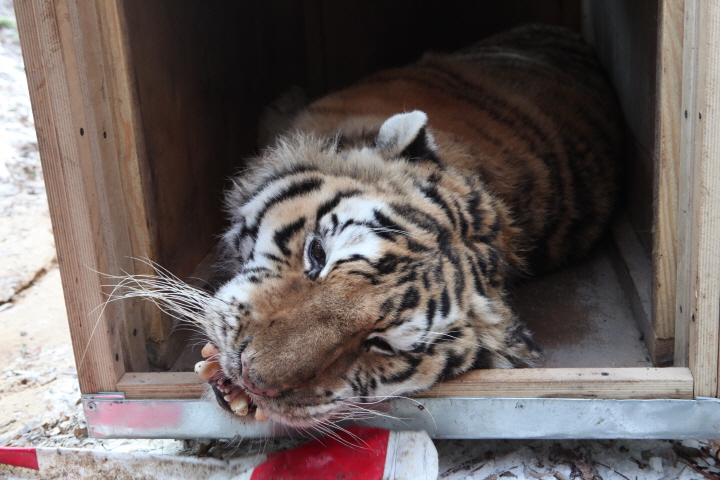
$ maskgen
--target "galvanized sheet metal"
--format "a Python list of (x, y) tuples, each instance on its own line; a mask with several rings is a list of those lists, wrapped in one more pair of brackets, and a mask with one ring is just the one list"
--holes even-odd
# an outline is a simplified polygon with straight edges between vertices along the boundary
[[(382, 405), (382, 416), (361, 423), (396, 430), (426, 430), (432, 438), (475, 439), (491, 438), (558, 439), (574, 438), (595, 439), (626, 438), (667, 439), (720, 438), (720, 400), (712, 398), (699, 398), (695, 400), (614, 400), (600, 399), (416, 398), (392, 400)], [(126, 400), (119, 396), (82, 396), (90, 434), (102, 438), (231, 438), (235, 437), (254, 438), (272, 436), (292, 436), (294, 432), (286, 426), (267, 421), (258, 422), (251, 418), (236, 417), (219, 408), (214, 401), (188, 400)]]

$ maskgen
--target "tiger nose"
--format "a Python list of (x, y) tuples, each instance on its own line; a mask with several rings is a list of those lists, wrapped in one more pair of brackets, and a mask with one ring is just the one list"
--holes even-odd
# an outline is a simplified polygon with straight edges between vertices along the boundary
[(264, 388), (251, 378), (250, 372), (251, 368), (250, 365), (251, 361), (245, 353), (241, 353), (242, 375), (242, 383), (245, 388), (252, 393), (263, 396), (275, 397), (279, 395), (279, 391)]

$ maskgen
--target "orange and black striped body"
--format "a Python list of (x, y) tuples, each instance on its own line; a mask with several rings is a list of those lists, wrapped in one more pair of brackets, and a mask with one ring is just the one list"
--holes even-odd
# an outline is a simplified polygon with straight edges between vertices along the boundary
[(315, 101), (295, 118), (290, 131), (251, 163), (227, 196), (231, 225), (221, 241), (221, 267), (224, 279), (205, 312), (207, 335), (219, 350), (221, 367), (229, 383), (242, 386), (270, 417), (292, 425), (307, 426), (339, 419), (380, 398), (426, 389), (446, 377), (471, 369), (530, 365), (538, 355), (527, 330), (509, 307), (507, 285), (520, 275), (556, 267), (587, 252), (609, 222), (618, 189), (618, 165), (623, 153), (623, 124), (614, 94), (590, 50), (576, 35), (558, 28), (533, 26), (493, 37), (465, 50), (450, 55), (428, 55), (415, 65), (377, 73), (346, 89)]
[[(442, 162), (475, 174), (511, 208), (515, 223), (523, 232), (522, 244), (532, 271), (554, 267), (586, 253), (606, 224), (613, 210), (618, 187), (618, 161), (623, 155), (623, 123), (614, 93), (590, 47), (575, 34), (560, 28), (538, 26), (528, 27), (492, 37), (458, 53), (446, 55), (428, 55), (417, 64), (375, 74), (346, 89), (315, 102), (300, 119), (295, 128), (322, 136), (340, 134), (341, 140), (356, 145), (371, 143), (381, 123), (395, 113), (420, 109), (428, 114), (428, 126), (435, 138)], [(348, 118), (353, 118), (351, 128), (337, 128), (348, 123)]]

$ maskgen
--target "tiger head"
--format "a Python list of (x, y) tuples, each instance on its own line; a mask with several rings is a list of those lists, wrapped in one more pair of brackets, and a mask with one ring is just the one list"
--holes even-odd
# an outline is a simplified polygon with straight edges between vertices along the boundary
[(443, 150), (436, 145), (423, 112), (415, 111), (382, 119), (374, 130), (346, 131), (329, 140), (294, 134), (267, 151), (250, 166), (228, 194), (227, 205), (232, 222), (221, 241), (221, 267), (224, 277), (213, 297), (214, 307), (205, 314), (207, 335), (220, 352), (221, 369), (234, 384), (243, 386), (256, 404), (273, 420), (303, 428), (338, 418), (358, 405), (425, 389), (445, 378), (473, 368), (511, 367), (525, 364), (537, 355), (528, 334), (507, 305), (505, 280), (521, 267), (514, 227), (506, 207), (475, 178), (442, 164)]

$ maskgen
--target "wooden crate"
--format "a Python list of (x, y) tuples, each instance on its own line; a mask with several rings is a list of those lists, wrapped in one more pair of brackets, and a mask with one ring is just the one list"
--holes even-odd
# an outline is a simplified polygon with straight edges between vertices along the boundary
[[(206, 269), (217, 234), (222, 230), (221, 193), (229, 176), (242, 166), (242, 157), (253, 153), (259, 109), (292, 85), (301, 85), (312, 97), (344, 85), (373, 70), (412, 61), (429, 48), (449, 50), (517, 24), (535, 21), (560, 24), (581, 30), (594, 45), (616, 86), (634, 139), (623, 218), (614, 229), (614, 243), (602, 253), (617, 267), (610, 276), (628, 296), (610, 299), (630, 314), (625, 328), (643, 335), (649, 357), (614, 369), (613, 359), (560, 361), (551, 368), (473, 372), (435, 387), (429, 395), (444, 397), (684, 398), (717, 397), (719, 297), (720, 169), (718, 107), (720, 0), (685, 0), (574, 1), (566, 0), (458, 1), (449, 9), (441, 2), (389, 1), (333, 2), (322, 0), (223, 3), (190, 1), (98, 0), (15, 0), (81, 388), (82, 393), (123, 392), (127, 398), (198, 398), (202, 389), (201, 381), (181, 366), (188, 355), (187, 337), (173, 330), (174, 322), (140, 301), (115, 302), (99, 309), (105, 300), (102, 273), (147, 273), (148, 267), (133, 258), (149, 257), (182, 278)], [(575, 331), (575, 315), (592, 317), (593, 306), (558, 321)], [(527, 287), (527, 299), (545, 287), (541, 278)], [(561, 288), (569, 273), (558, 273), (553, 288)], [(542, 339), (544, 326), (531, 322)]]

